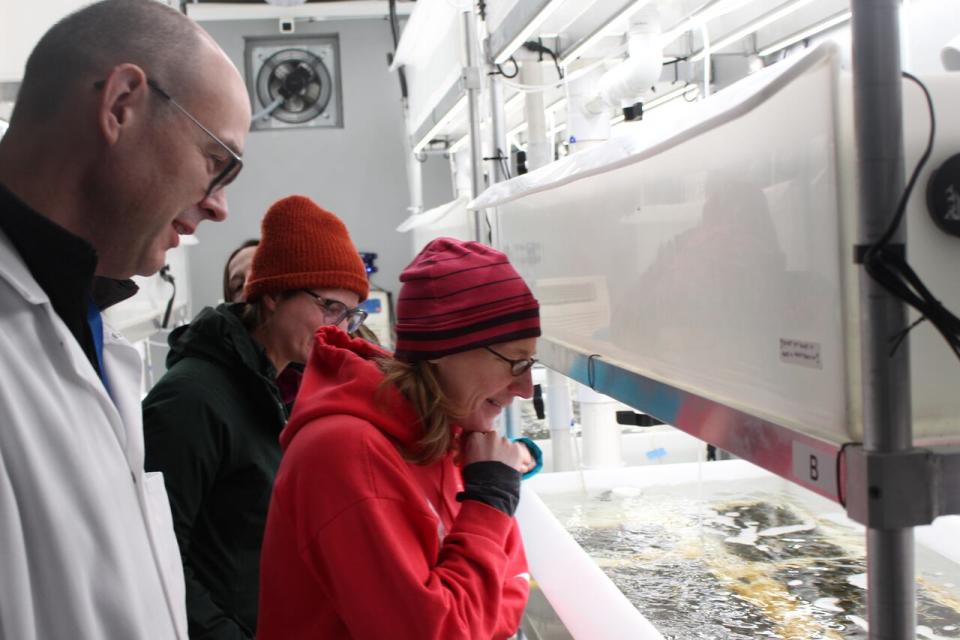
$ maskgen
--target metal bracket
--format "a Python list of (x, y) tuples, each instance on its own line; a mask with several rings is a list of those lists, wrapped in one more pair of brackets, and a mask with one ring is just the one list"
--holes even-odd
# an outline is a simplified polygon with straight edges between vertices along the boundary
[(461, 81), (463, 86), (466, 90), (480, 90), (482, 87), (482, 81), (483, 77), (481, 68), (476, 66), (469, 67), (464, 67), (462, 71)]
[(845, 448), (846, 472), (845, 492), (847, 512), (850, 518), (866, 526), (877, 529), (897, 529), (928, 524), (941, 515), (960, 513), (960, 446), (916, 448), (901, 452), (883, 453), (866, 451), (861, 444)]

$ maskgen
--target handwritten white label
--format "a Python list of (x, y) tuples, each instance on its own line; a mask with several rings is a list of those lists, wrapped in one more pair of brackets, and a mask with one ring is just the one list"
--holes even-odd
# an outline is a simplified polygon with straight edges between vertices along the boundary
[(811, 368), (822, 369), (821, 350), (819, 343), (792, 339), (780, 338), (780, 360), (785, 363), (803, 366)]

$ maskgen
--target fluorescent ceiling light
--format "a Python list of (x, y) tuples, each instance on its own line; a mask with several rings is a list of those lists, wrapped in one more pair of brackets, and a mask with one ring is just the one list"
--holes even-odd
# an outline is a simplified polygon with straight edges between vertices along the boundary
[[(789, 15), (812, 2), (814, 0), (790, 0), (755, 19), (738, 30), (711, 43), (711, 50), (720, 50)], [(690, 61), (698, 61), (704, 58), (704, 50), (700, 50), (690, 57)]]
[(543, 8), (533, 18), (507, 45), (502, 51), (498, 53), (494, 60), (494, 64), (501, 64), (511, 57), (527, 40), (552, 14), (565, 0), (549, 0)]
[(834, 27), (849, 21), (852, 15), (851, 10), (845, 10), (810, 27), (787, 37), (768, 46), (758, 52), (761, 57), (765, 57), (827, 30)]
[(412, 152), (417, 155), (437, 134), (451, 123), (467, 105), (467, 96), (463, 95), (453, 106), (414, 146)]
[(599, 40), (608, 35), (612, 35), (617, 32), (611, 28), (616, 22), (622, 18), (627, 18), (645, 5), (649, 4), (650, 0), (636, 0), (625, 7), (620, 11), (616, 13), (603, 23), (592, 33), (580, 43), (572, 49), (562, 54), (560, 58), (560, 64), (566, 64), (581, 56), (588, 50), (594, 46)]

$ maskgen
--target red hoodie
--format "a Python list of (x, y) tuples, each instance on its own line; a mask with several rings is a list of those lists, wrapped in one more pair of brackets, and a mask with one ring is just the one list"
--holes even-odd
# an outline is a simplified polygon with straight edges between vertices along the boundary
[(450, 455), (428, 466), (406, 463), (396, 446), (415, 442), (420, 430), (413, 407), (393, 388), (379, 400), (376, 393), (383, 376), (372, 358), (387, 355), (376, 347), (328, 326), (317, 331), (316, 342), (292, 415), (280, 438), (284, 454), (274, 487), (262, 548), (258, 640), (335, 639), (445, 640), (507, 638), (516, 632), (529, 593), (526, 560), (515, 519), (474, 499), (458, 503), (454, 497), (462, 488), (461, 476)]

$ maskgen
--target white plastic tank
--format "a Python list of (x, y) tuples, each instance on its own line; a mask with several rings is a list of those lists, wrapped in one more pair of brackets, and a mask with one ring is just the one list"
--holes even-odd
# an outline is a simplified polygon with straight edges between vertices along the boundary
[[(763, 70), (691, 107), (675, 126), (638, 127), (636, 135), (613, 140), (487, 190), (469, 206), (496, 210), (504, 249), (541, 301), (544, 338), (582, 354), (596, 354), (624, 369), (797, 431), (838, 442), (860, 440), (859, 335), (857, 278), (853, 258), (857, 204), (851, 77), (839, 71), (837, 48), (828, 44)], [(960, 149), (960, 122), (949, 115), (960, 112), (960, 74), (924, 76), (940, 118), (932, 156), (907, 207), (908, 259), (945, 306), (960, 311), (960, 242), (940, 232), (925, 211), (924, 189), (931, 170)], [(911, 332), (914, 432), (918, 442), (960, 436), (960, 395), (954, 390), (960, 364), (928, 322)], [(921, 90), (906, 82), (903, 92), (905, 166), (912, 170), (925, 145), (930, 124)]]

